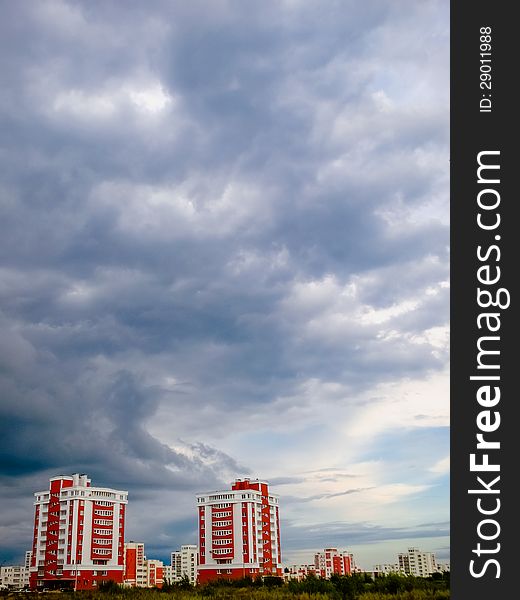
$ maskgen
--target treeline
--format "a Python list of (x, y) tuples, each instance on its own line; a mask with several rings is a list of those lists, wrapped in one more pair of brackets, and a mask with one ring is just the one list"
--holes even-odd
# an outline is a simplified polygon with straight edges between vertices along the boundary
[(269, 598), (273, 598), (273, 591), (280, 597), (284, 596), (286, 600), (291, 600), (291, 597), (310, 598), (319, 598), (335, 600), (355, 600), (359, 598), (366, 600), (370, 598), (367, 594), (372, 594), (374, 598), (380, 598), (381, 594), (393, 596), (400, 595), (417, 591), (421, 591), (427, 593), (416, 597), (433, 598), (449, 598), (449, 574), (437, 574), (429, 578), (424, 578), (394, 574), (380, 576), (374, 579), (367, 574), (356, 574), (349, 576), (334, 575), (329, 579), (318, 578), (312, 574), (300, 581), (292, 580), (287, 583), (277, 577), (266, 577), (254, 580), (248, 578), (232, 581), (218, 581), (198, 587), (202, 596), (220, 599), (219, 590), (252, 590), (256, 589), (270, 592)]
[[(328, 580), (311, 575), (300, 581), (291, 581), (284, 583), (282, 579), (277, 577), (268, 577), (253, 579), (247, 577), (236, 580), (219, 580), (202, 585), (192, 586), (187, 579), (174, 584), (165, 584), (162, 589), (126, 588), (109, 581), (101, 585), (98, 591), (80, 591), (73, 593), (82, 600), (359, 600), (446, 600), (450, 599), (449, 572), (426, 578), (393, 574), (383, 575), (373, 579), (367, 574), (356, 574), (349, 576), (334, 575)], [(12, 594), (8, 596), (18, 596), (27, 600), (41, 600), (41, 594), (32, 593)]]

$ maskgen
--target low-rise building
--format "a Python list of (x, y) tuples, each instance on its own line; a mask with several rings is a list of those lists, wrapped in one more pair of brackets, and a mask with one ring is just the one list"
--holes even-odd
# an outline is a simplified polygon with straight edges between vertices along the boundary
[(9, 565), (0, 567), (0, 589), (9, 590), (19, 590), (24, 588), (28, 582), (28, 574), (24, 565)]
[(303, 564), (301, 565), (291, 565), (287, 566), (284, 570), (284, 580), (287, 581), (295, 580), (297, 581), (301, 581), (310, 575), (316, 575), (316, 568), (314, 564), (309, 564), (307, 565)]
[(395, 573), (399, 573), (399, 566), (395, 563), (391, 564), (389, 563), (380, 564), (374, 565), (373, 571), (376, 576), (381, 575), (386, 575)]

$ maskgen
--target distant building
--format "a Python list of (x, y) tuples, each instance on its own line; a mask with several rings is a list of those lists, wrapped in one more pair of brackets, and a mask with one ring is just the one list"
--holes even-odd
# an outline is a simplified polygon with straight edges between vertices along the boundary
[(198, 551), (198, 547), (195, 545), (182, 545), (179, 550), (171, 553), (171, 566), (172, 580), (170, 583), (180, 582), (185, 576), (189, 579), (190, 583), (194, 585), (197, 581)]
[(295, 580), (297, 581), (301, 581), (310, 575), (316, 575), (316, 568), (314, 564), (308, 565), (293, 565), (287, 566), (284, 570), (284, 580), (287, 581)]
[(254, 577), (267, 575), (282, 576), (278, 496), (270, 493), (267, 482), (258, 480), (237, 479), (232, 485), (230, 490), (207, 492), (197, 496), (199, 519), (199, 556), (198, 581), (202, 583), (219, 578), (237, 579), (246, 576)]
[(126, 586), (133, 587), (146, 587), (147, 583), (147, 570), (145, 564), (144, 543), (138, 542), (130, 541), (124, 544), (124, 564), (125, 568), (124, 575), (124, 582)]
[(146, 577), (146, 587), (151, 588), (162, 588), (164, 582), (163, 577), (163, 562), (159, 560), (153, 559), (145, 559)]
[(419, 577), (428, 577), (437, 571), (437, 567), (434, 553), (428, 552), (421, 552), (418, 548), (410, 547), (406, 553), (400, 553), (398, 556), (398, 564), (399, 572), (409, 575), (413, 575)]
[(171, 584), (175, 583), (174, 578), (174, 572), (175, 568), (170, 565), (163, 565), (163, 579), (165, 584)]
[(24, 565), (9, 565), (0, 567), (0, 589), (9, 590), (19, 590), (24, 588), (26, 577), (25, 573), (26, 570)]
[(108, 488), (92, 487), (90, 479), (84, 474), (75, 474), (71, 476), (57, 476), (50, 479), (50, 489), (35, 493), (35, 514), (33, 543), (30, 570), (30, 587), (34, 590), (48, 588), (95, 589), (101, 582), (110, 580), (123, 584), (124, 568), (124, 555), (123, 546), (126, 508), (128, 492)]
[(379, 564), (375, 565), (373, 571), (375, 575), (387, 575), (393, 573), (399, 573), (399, 568), (396, 563), (392, 564), (387, 563), (385, 564)]
[(328, 579), (334, 574), (341, 575), (349, 575), (356, 570), (353, 554), (346, 551), (340, 551), (336, 548), (327, 548), (322, 551), (315, 554), (314, 563), (317, 576)]
[(124, 573), (124, 585), (130, 587), (151, 588), (155, 587), (162, 588), (164, 580), (164, 565), (162, 561), (155, 559), (147, 559), (145, 552), (145, 547), (143, 542), (128, 541), (124, 546), (124, 564), (125, 568)]
[(24, 567), (24, 572), (23, 585), (24, 589), (29, 587), (30, 579), (30, 569), (32, 554), (32, 552), (33, 551), (29, 550), (25, 552)]
[(26, 551), (25, 554), (24, 565), (8, 565), (0, 567), (0, 589), (17, 590), (28, 589), (29, 585), (30, 563), (31, 561), (32, 551)]

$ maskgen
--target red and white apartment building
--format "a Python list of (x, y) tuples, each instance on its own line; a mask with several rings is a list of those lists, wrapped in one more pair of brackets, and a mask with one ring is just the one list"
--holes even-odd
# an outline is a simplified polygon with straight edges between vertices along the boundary
[(329, 579), (333, 574), (342, 575), (349, 575), (356, 570), (353, 554), (349, 553), (346, 551), (341, 552), (336, 548), (327, 548), (322, 551), (315, 554), (314, 566), (315, 568), (315, 574), (319, 577)]
[(155, 588), (162, 588), (164, 583), (164, 565), (163, 561), (154, 559), (146, 559), (146, 568), (147, 578), (146, 587)]
[(128, 541), (124, 546), (124, 584), (130, 587), (147, 587), (147, 578), (146, 559), (144, 547), (144, 543), (140, 542)]
[(355, 563), (353, 554), (346, 551), (340, 551), (336, 548), (328, 548), (314, 554), (314, 564), (298, 565), (289, 565), (287, 573), (283, 573), (285, 581), (296, 580), (300, 581), (311, 575), (321, 578), (328, 579), (333, 575), (349, 575), (360, 570)]
[(269, 575), (282, 577), (280, 537), (279, 502), (278, 496), (269, 492), (268, 483), (257, 479), (237, 479), (232, 485), (230, 490), (207, 492), (197, 496), (199, 524), (199, 552), (198, 583), (204, 583), (216, 578), (235, 579), (247, 576), (254, 577)]
[(164, 581), (164, 564), (161, 560), (147, 559), (145, 555), (144, 543), (140, 542), (128, 541), (124, 546), (124, 585), (130, 587), (139, 587), (162, 588)]
[(95, 589), (101, 582), (110, 580), (123, 584), (124, 572), (124, 547), (125, 517), (128, 492), (108, 488), (92, 487), (90, 479), (84, 474), (74, 474), (70, 476), (57, 476), (50, 479), (50, 489), (35, 493), (35, 508), (34, 531), (30, 572), (30, 589), (50, 588)]

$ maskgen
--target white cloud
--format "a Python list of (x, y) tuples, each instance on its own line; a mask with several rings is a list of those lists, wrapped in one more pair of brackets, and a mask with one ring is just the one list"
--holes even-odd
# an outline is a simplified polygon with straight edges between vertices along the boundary
[[(91, 206), (97, 210), (110, 209), (116, 216), (119, 229), (126, 234), (156, 239), (169, 240), (173, 238), (189, 238), (224, 237), (251, 226), (254, 220), (255, 225), (269, 220), (269, 196), (265, 189), (260, 189), (253, 183), (245, 181), (230, 181), (225, 183), (214, 181), (212, 187), (209, 181), (204, 183), (205, 176), (201, 174), (201, 180), (187, 181), (180, 185), (156, 185), (134, 184), (123, 181), (107, 181), (99, 184), (93, 191), (91, 197)], [(207, 189), (209, 195), (201, 195), (196, 188), (202, 185)]]
[(358, 412), (355, 416), (344, 428), (344, 435), (350, 438), (356, 438), (356, 444), (364, 444), (385, 430), (396, 430), (420, 427), (449, 427), (449, 379), (446, 371), (432, 374), (424, 378), (379, 384), (363, 397), (367, 400), (373, 399), (373, 403), (368, 403), (365, 410)]
[(439, 475), (449, 473), (450, 469), (450, 457), (448, 456), (438, 461), (432, 466), (428, 469), (433, 473)]

